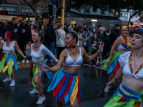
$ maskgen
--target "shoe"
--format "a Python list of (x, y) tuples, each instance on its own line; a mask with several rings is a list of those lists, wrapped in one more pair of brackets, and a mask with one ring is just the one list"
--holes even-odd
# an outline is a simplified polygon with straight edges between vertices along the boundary
[(108, 84), (104, 90), (104, 92), (108, 93), (111, 87), (112, 86), (108, 86)]
[(45, 96), (43, 97), (40, 96), (37, 102), (35, 103), (38, 104), (42, 104), (45, 100), (46, 99)]
[(7, 78), (2, 81), (4, 82), (11, 81), (11, 79), (12, 78), (8, 77)]
[(27, 64), (29, 64), (28, 58), (26, 61)]
[(12, 80), (10, 85), (8, 86), (15, 86), (15, 80)]
[(22, 63), (25, 63), (25, 59), (24, 60), (23, 58)]
[(33, 94), (38, 94), (39, 93), (37, 89), (36, 91), (35, 87), (33, 90), (28, 93)]

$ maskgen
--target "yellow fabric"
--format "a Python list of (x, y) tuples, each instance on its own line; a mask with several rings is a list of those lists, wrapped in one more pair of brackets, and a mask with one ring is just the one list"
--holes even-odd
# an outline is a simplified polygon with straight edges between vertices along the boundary
[(11, 60), (12, 59), (10, 59), (7, 65), (4, 67), (3, 72), (4, 74), (6, 72), (10, 64)]
[(132, 107), (142, 107), (142, 102), (135, 102), (134, 106)]
[(121, 30), (129, 28), (126, 26), (122, 26), (122, 29)]
[(78, 77), (77, 75), (75, 85), (72, 93), (70, 99), (71, 104), (72, 106), (74, 102), (78, 92)]

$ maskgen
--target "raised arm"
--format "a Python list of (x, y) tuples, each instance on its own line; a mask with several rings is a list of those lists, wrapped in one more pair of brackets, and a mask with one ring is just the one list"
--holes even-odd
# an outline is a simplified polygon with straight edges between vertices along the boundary
[(104, 45), (102, 44), (100, 44), (99, 49), (96, 53), (90, 56), (88, 56), (84, 48), (83, 50), (82, 48), (83, 54), (84, 52), (83, 57), (84, 61), (89, 62), (90, 62), (95, 59), (98, 55), (99, 54), (103, 51), (103, 49)]
[(86, 39), (85, 39), (80, 36), (78, 36), (78, 39), (83, 42), (85, 42), (89, 40), (93, 35), (93, 33), (90, 33), (90, 36)]
[(121, 38), (120, 37), (116, 39), (111, 49), (110, 56), (110, 58), (108, 62), (107, 63), (108, 66), (110, 66), (111, 62), (114, 52), (114, 51), (121, 43)]
[(43, 45), (44, 47), (43, 48), (44, 54), (51, 56), (52, 59), (56, 62), (58, 62), (58, 59), (54, 56), (52, 52)]
[(49, 68), (49, 67), (44, 65), (42, 66), (42, 70), (47, 72), (50, 71), (57, 71), (61, 69), (63, 65), (65, 58), (65, 56), (66, 50), (63, 50), (60, 55), (59, 60), (57, 64), (58, 65), (53, 66), (55, 67)]

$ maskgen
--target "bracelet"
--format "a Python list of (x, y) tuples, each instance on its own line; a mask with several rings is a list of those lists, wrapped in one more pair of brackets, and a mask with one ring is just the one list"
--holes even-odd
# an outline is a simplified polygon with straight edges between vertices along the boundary
[(53, 66), (51, 69), (52, 73), (54, 70)]
[(103, 51), (99, 50), (97, 51), (100, 53)]
[(118, 80), (114, 75), (114, 79), (117, 81)]

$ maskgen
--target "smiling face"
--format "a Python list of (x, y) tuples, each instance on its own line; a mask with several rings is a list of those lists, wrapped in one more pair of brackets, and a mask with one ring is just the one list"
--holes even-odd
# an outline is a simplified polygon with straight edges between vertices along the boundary
[(38, 33), (35, 33), (33, 36), (33, 41), (34, 43), (42, 39), (40, 38), (42, 37), (39, 37)]
[(68, 47), (70, 47), (74, 44), (72, 43), (76, 43), (76, 38), (73, 38), (71, 34), (69, 33), (67, 35), (66, 33), (65, 41), (65, 45)]
[(141, 35), (137, 33), (133, 33), (132, 35), (132, 39), (131, 44), (132, 49), (139, 49), (143, 47), (143, 35)]

